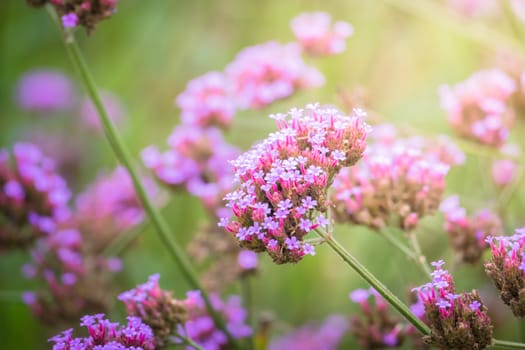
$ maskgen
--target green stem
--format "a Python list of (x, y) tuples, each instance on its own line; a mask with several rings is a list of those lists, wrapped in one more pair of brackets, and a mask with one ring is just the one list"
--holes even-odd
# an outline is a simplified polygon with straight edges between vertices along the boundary
[(181, 270), (184, 276), (192, 288), (200, 290), (210, 315), (213, 319), (216, 325), (225, 333), (228, 338), (229, 342), (235, 349), (239, 349), (238, 344), (227, 329), (224, 322), (221, 317), (213, 307), (211, 303), (208, 295), (202, 287), (192, 266), (187, 256), (175, 239), (171, 236), (169, 227), (150, 200), (133, 165), (132, 159), (128, 151), (105, 109), (102, 102), (96, 85), (94, 79), (74, 38), (72, 34), (64, 40), (66, 49), (78, 71), (92, 102), (96, 109), (103, 127), (104, 132), (117, 158), (127, 170), (130, 176), (137, 195), (144, 209), (148, 215), (159, 237), (166, 247), (174, 260)]
[[(249, 325), (252, 329), (252, 332), (255, 333), (254, 314), (253, 309), (253, 305), (252, 290), (250, 280), (251, 276), (243, 276), (240, 281), (241, 285), (244, 306), (247, 313), (247, 321)], [(255, 337), (253, 336), (247, 340), (248, 344), (248, 349), (253, 350), (255, 347)]]
[(507, 18), (512, 30), (513, 31), (515, 36), (519, 41), (523, 42), (524, 40), (524, 36), (522, 31), (522, 27), (519, 20), (516, 16), (513, 9), (511, 4), (511, 0), (503, 0), (502, 3), (503, 10)]
[(374, 287), (381, 296), (386, 300), (409, 322), (420, 332), (427, 336), (430, 332), (429, 328), (418, 318), (414, 315), (406, 305), (402, 302), (383, 284), (370, 272), (354, 257), (337, 241), (331, 236), (319, 229), (314, 230), (320, 237), (324, 238), (328, 245), (353, 269), (373, 287)]
[(412, 247), (416, 255), (416, 261), (423, 271), (430, 277), (432, 272), (428, 263), (425, 256), (423, 254), (417, 238), (415, 230), (410, 232), (408, 232), (409, 240)]
[(492, 347), (498, 349), (525, 349), (525, 344), (515, 342), (493, 339), (492, 343)]
[(205, 350), (203, 347), (196, 343), (190, 338), (189, 337), (185, 337), (179, 334), (174, 335), (183, 342), (182, 343), (178, 345), (187, 345), (191, 346), (196, 350)]

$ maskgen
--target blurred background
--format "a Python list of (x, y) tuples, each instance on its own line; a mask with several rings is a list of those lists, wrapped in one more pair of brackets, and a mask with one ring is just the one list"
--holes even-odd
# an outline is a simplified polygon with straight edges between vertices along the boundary
[[(111, 19), (100, 23), (96, 31), (88, 37), (83, 29), (78, 31), (77, 38), (99, 86), (119, 99), (122, 117), (117, 126), (139, 166), (141, 149), (153, 144), (165, 149), (167, 136), (181, 120), (173, 99), (184, 90), (188, 81), (209, 71), (223, 69), (242, 48), (272, 40), (287, 42), (295, 40), (288, 24), (291, 19), (304, 11), (327, 11), (334, 19), (348, 21), (355, 29), (344, 53), (326, 58), (307, 58), (307, 62), (320, 70), (327, 78), (324, 86), (301, 91), (264, 109), (238, 112), (226, 139), (244, 150), (274, 130), (274, 123), (267, 115), (315, 101), (341, 106), (340, 91), (364, 91), (366, 104), (386, 121), (417, 134), (451, 133), (436, 90), (440, 84), (452, 84), (463, 80), (478, 69), (497, 67), (502, 55), (521, 59), (525, 51), (523, 24), (512, 20), (502, 8), (479, 14), (463, 14), (445, 1), (358, 1), (283, 1), (277, 0), (255, 1), (232, 0), (156, 1), (125, 0), (118, 3), (118, 11)], [(111, 171), (116, 165), (115, 157), (103, 135), (81, 122), (81, 104), (85, 92), (69, 60), (58, 32), (45, 11), (27, 7), (23, 0), (1, 0), (0, 8), (0, 148), (6, 148), (18, 141), (54, 140), (57, 152), (72, 152), (73, 166), (70, 187), (78, 193), (102, 171)], [(260, 272), (253, 282), (253, 300), (256, 314), (269, 314), (277, 321), (272, 329), (276, 335), (308, 321), (320, 321), (332, 313), (349, 315), (358, 309), (347, 297), (352, 290), (368, 286), (326, 247), (317, 248), (317, 257), (307, 257), (297, 265), (274, 265), (266, 255), (260, 258)], [(0, 254), (0, 337), (3, 349), (45, 349), (51, 346), (45, 341), (58, 331), (41, 325), (21, 301), (21, 292), (35, 288), (34, 283), (23, 278), (20, 269), (30, 254), (20, 251), (9, 251)], [(382, 238), (367, 228), (339, 224), (335, 234), (347, 248), (401, 298), (406, 300), (408, 288), (425, 282), (420, 271)], [(174, 290), (176, 296), (184, 296), (188, 286), (151, 227), (147, 226), (134, 244), (122, 253), (124, 267), (110, 293), (115, 295), (145, 281), (150, 274), (161, 273), (161, 287)], [(52, 69), (64, 73), (74, 82), (75, 106), (67, 112), (39, 115), (22, 110), (17, 103), (16, 90), (22, 75), (34, 69)], [(467, 161), (463, 167), (455, 167), (447, 177), (447, 193), (460, 193), (468, 210), (476, 210), (493, 203), (498, 191), (488, 184), (488, 171), (493, 155), (466, 144)], [(453, 256), (443, 229), (443, 216), (437, 214), (423, 220), (420, 230), (421, 247), (429, 260), (443, 258), (454, 275), (459, 290), (476, 288), (486, 291), (487, 295), (498, 295), (484, 274), (482, 265), (453, 267)], [(206, 216), (199, 200), (187, 194), (169, 194), (163, 212), (179, 242), (186, 245)], [(508, 233), (525, 224), (523, 189), (521, 185), (509, 200)], [(512, 322), (496, 329), (496, 338), (511, 340), (519, 339), (517, 325)], [(495, 310), (511, 321), (510, 311), (497, 299)], [(123, 306), (115, 300), (112, 318), (123, 318)], [(355, 341), (349, 334), (342, 348), (357, 349)], [(524, 127), (522, 123), (513, 130), (512, 138), (519, 140)], [(227, 291), (239, 293), (239, 286), (233, 285)]]

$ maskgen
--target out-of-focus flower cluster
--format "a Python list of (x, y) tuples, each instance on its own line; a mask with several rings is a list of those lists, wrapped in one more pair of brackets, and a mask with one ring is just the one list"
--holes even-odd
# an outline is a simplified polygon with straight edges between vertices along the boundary
[(204, 129), (186, 125), (177, 126), (167, 141), (171, 148), (162, 153), (154, 146), (150, 146), (142, 151), (142, 157), (144, 164), (150, 169), (154, 171), (158, 180), (176, 190), (184, 188), (190, 193), (200, 198), (206, 207), (214, 213), (220, 206), (221, 198), (232, 188), (233, 174), (227, 162), (238, 155), (239, 151), (234, 147), (225, 142), (220, 131), (215, 128)]
[(356, 337), (358, 342), (363, 349), (393, 348), (398, 347), (402, 344), (406, 335), (407, 327), (397, 319), (391, 315), (387, 303), (376, 290), (372, 288), (367, 290), (363, 289), (358, 289), (350, 293), (350, 299), (355, 303), (359, 304), (363, 316), (353, 316), (351, 320), (351, 332)]
[(268, 347), (269, 350), (333, 350), (337, 349), (343, 337), (349, 328), (349, 322), (344, 316), (338, 315), (330, 315), (321, 325), (307, 324), (299, 328), (294, 330), (287, 334), (272, 341)]
[(139, 317), (145, 323), (151, 327), (155, 336), (155, 344), (156, 348), (161, 348), (165, 346), (175, 330), (177, 325), (183, 324), (187, 319), (187, 307), (188, 302), (177, 300), (172, 297), (172, 292), (166, 291), (161, 289), (158, 282), (160, 276), (157, 274), (149, 277), (147, 282), (138, 286), (133, 289), (120, 294), (118, 298), (125, 304), (127, 315)]
[(201, 279), (203, 286), (206, 290), (217, 291), (222, 290), (236, 280), (247, 277), (256, 273), (258, 264), (258, 255), (254, 252), (249, 250), (241, 249), (234, 237), (214, 224), (203, 224), (195, 234), (187, 248), (190, 257), (197, 263), (202, 264), (206, 264), (206, 268), (201, 274)]
[(502, 71), (495, 69), (478, 71), (471, 76), (465, 81), (452, 86), (442, 86), (439, 90), (442, 106), (447, 113), (449, 122), (459, 135), (486, 145), (499, 148), (507, 141), (510, 127), (514, 119), (514, 114), (507, 104), (510, 97), (516, 90), (516, 84), (512, 78)]
[(52, 233), (55, 229), (58, 222), (66, 220), (69, 216), (68, 202), (71, 194), (64, 179), (56, 171), (53, 161), (42, 154), (39, 148), (32, 144), (26, 143), (16, 143), (13, 148), (12, 157), (7, 149), (0, 149), (0, 250), (9, 249), (15, 247), (26, 247), (32, 243), (35, 238)]
[(488, 237), (487, 241), (490, 245), (492, 253), (491, 259), (485, 263), (485, 270), (499, 291), (501, 298), (505, 304), (509, 306), (516, 317), (525, 317), (525, 228), (517, 229), (515, 235), (511, 236)]
[(73, 337), (73, 329), (69, 329), (56, 336), (48, 340), (53, 343), (53, 350), (134, 350), (151, 350), (155, 349), (154, 342), (154, 336), (151, 328), (140, 320), (140, 318), (129, 316), (125, 325), (110, 321), (105, 318), (104, 314), (82, 316), (80, 325), (86, 328), (89, 335), (86, 337)]
[(242, 247), (258, 252), (267, 251), (276, 263), (298, 262), (305, 254), (314, 254), (313, 246), (303, 241), (305, 235), (320, 226), (324, 227), (328, 223), (324, 213), (328, 206), (327, 191), (339, 170), (343, 167), (352, 165), (360, 159), (365, 149), (368, 126), (361, 119), (361, 113), (347, 117), (334, 108), (310, 104), (304, 109), (293, 109), (287, 114), (278, 114), (270, 116), (276, 120), (279, 131), (274, 133), (232, 162), (235, 169), (235, 176), (240, 185), (238, 189), (224, 197), (237, 220), (224, 217), (219, 224), (235, 235)]
[(434, 213), (438, 207), (445, 188), (445, 178), (450, 166), (440, 161), (441, 155), (434, 152), (426, 152), (401, 142), (396, 143), (378, 144), (374, 147), (369, 147), (362, 161), (354, 167), (343, 169), (335, 179), (331, 197), (334, 204), (335, 219), (340, 222), (350, 222), (380, 229), (389, 225), (394, 217), (398, 220), (393, 224), (403, 229), (408, 230), (415, 228), (423, 217)]
[(469, 218), (466, 213), (466, 209), (459, 206), (459, 197), (455, 195), (443, 201), (440, 206), (440, 211), (444, 213), (446, 221), (444, 227), (445, 230), (448, 234), (458, 262), (462, 262), (474, 264), (479, 261), (483, 253), (488, 247), (485, 239), (489, 236), (500, 235), (502, 232), (502, 223), (499, 217), (487, 209), (479, 211)]
[(332, 19), (329, 13), (322, 12), (314, 12), (310, 13), (304, 13), (294, 18), (290, 24), (292, 30), (296, 38), (303, 50), (312, 55), (327, 55), (338, 54), (344, 51), (346, 47), (346, 40), (353, 32), (353, 28), (349, 23), (342, 21), (337, 21), (332, 25)]
[(444, 349), (483, 349), (491, 345), (493, 328), (491, 321), (487, 314), (487, 309), (483, 304), (478, 294), (475, 290), (469, 293), (465, 292), (457, 294), (452, 277), (448, 272), (442, 268), (444, 262), (440, 261), (432, 263), (436, 270), (432, 273), (433, 281), (415, 289), (425, 308), (425, 316), (431, 330), (430, 335), (423, 338), (428, 344)]
[(118, 0), (27, 0), (28, 4), (35, 7), (40, 7), (46, 5), (48, 3), (54, 7), (62, 21), (62, 25), (66, 28), (73, 28), (79, 26), (85, 27), (88, 33), (91, 34), (99, 22), (112, 16), (116, 10), (116, 7)]

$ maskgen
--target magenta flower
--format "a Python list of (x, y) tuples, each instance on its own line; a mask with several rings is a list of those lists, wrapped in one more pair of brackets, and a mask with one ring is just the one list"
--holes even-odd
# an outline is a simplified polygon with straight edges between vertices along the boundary
[(53, 161), (43, 155), (35, 145), (27, 143), (16, 143), (13, 148), (13, 156), (11, 157), (7, 150), (0, 149), (0, 216), (2, 223), (0, 230), (0, 250), (16, 247), (25, 247), (31, 244), (35, 238), (49, 234), (54, 231), (57, 223), (65, 221), (70, 215), (67, 204), (70, 197), (70, 192), (64, 179), (56, 173)]
[(525, 228), (516, 229), (516, 234), (512, 236), (508, 236), (488, 237), (486, 241), (490, 244), (492, 255), (491, 259), (485, 263), (485, 270), (499, 291), (501, 298), (505, 304), (509, 306), (516, 317), (525, 317)]
[(497, 160), (492, 163), (491, 173), (492, 179), (497, 186), (503, 187), (511, 183), (514, 179), (516, 171), (516, 164), (514, 161), (507, 159), (503, 159), (501, 160)]
[(298, 90), (323, 85), (324, 78), (319, 71), (306, 65), (302, 59), (300, 47), (295, 44), (282, 44), (274, 41), (246, 48), (239, 53), (235, 59), (226, 69), (226, 75), (232, 83), (233, 92), (239, 108), (245, 109), (252, 108), (262, 108), (277, 100), (288, 97)]
[(442, 268), (444, 261), (432, 262), (435, 270), (432, 274), (433, 280), (429, 283), (414, 289), (417, 293), (425, 308), (425, 316), (431, 331), (430, 335), (423, 338), (425, 342), (440, 348), (447, 349), (484, 349), (492, 343), (492, 326), (491, 321), (487, 314), (487, 309), (482, 303), (477, 291), (470, 292), (456, 293), (452, 276)]
[(492, 147), (501, 147), (508, 138), (509, 130), (514, 118), (507, 105), (508, 99), (516, 91), (516, 85), (513, 79), (502, 71), (494, 69), (495, 70), (483, 70), (474, 74), (465, 81), (452, 87), (446, 86), (440, 87), (439, 91), (442, 106), (447, 113), (449, 122), (456, 132), (461, 136)]
[(151, 350), (155, 349), (153, 341), (154, 340), (153, 333), (150, 327), (146, 325), (137, 317), (128, 317), (126, 326), (118, 323), (111, 322), (104, 317), (104, 314), (82, 316), (81, 325), (87, 329), (88, 336), (83, 338), (73, 338), (73, 329), (69, 329), (49, 339), (50, 342), (54, 343), (53, 350), (121, 350)]
[(78, 16), (73, 12), (66, 14), (61, 17), (62, 23), (65, 28), (73, 28), (77, 26), (78, 22)]
[(236, 107), (234, 98), (232, 94), (230, 83), (224, 74), (217, 72), (210, 72), (189, 82), (185, 91), (178, 96), (176, 100), (176, 104), (182, 111), (181, 119), (184, 123), (206, 128), (212, 126), (223, 128), (227, 128), (231, 123), (236, 111)]
[(235, 176), (240, 185), (238, 189), (228, 194), (225, 198), (236, 220), (223, 218), (219, 224), (235, 235), (242, 247), (258, 252), (266, 251), (276, 263), (297, 262), (306, 254), (314, 254), (313, 247), (303, 241), (304, 236), (318, 227), (327, 225), (324, 213), (327, 209), (328, 203), (326, 193), (338, 171), (343, 167), (352, 165), (360, 158), (366, 146), (367, 125), (357, 116), (345, 116), (335, 109), (312, 104), (303, 109), (293, 109), (287, 114), (278, 114), (270, 116), (276, 120), (279, 131), (274, 133), (232, 162), (235, 170)]
[(338, 54), (344, 51), (346, 46), (346, 39), (353, 34), (353, 28), (349, 23), (341, 21), (336, 22), (332, 25), (332, 20), (330, 14), (323, 12), (313, 12), (311, 13), (304, 13), (294, 18), (290, 24), (292, 30), (297, 40), (303, 49), (308, 53), (314, 55), (327, 55)]
[[(113, 94), (104, 90), (101, 95), (101, 99), (107, 113), (112, 122), (118, 124), (122, 122), (125, 114), (123, 106), (119, 99)], [(92, 130), (102, 132), (102, 127), (98, 113), (90, 99), (91, 98), (85, 97), (81, 105), (80, 112), (80, 118), (84, 125)]]
[(291, 331), (291, 332), (272, 341), (268, 347), (269, 350), (336, 350), (342, 338), (349, 328), (349, 323), (343, 315), (333, 315), (326, 318), (324, 322), (319, 325), (311, 324), (307, 324)]
[(66, 110), (72, 107), (75, 101), (75, 90), (73, 84), (67, 76), (58, 71), (41, 69), (27, 72), (20, 79), (18, 83), (16, 94), (17, 103), (21, 109), (32, 112), (44, 113), (49, 114)]

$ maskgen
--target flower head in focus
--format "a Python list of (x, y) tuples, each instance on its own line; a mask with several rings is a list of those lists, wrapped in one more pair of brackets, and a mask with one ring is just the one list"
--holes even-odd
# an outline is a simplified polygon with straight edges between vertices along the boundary
[(238, 189), (228, 194), (225, 199), (235, 218), (222, 218), (219, 225), (224, 227), (236, 237), (242, 247), (258, 252), (266, 251), (276, 263), (298, 262), (307, 254), (314, 255), (313, 247), (303, 241), (304, 236), (318, 227), (325, 227), (328, 221), (324, 215), (328, 207), (327, 191), (340, 168), (352, 165), (360, 159), (365, 149), (368, 126), (361, 120), (360, 111), (351, 116), (346, 116), (333, 108), (310, 104), (304, 110), (294, 108), (287, 114), (278, 114), (270, 116), (276, 120), (279, 131), (274, 133), (232, 162), (235, 172), (235, 177), (239, 185)]

